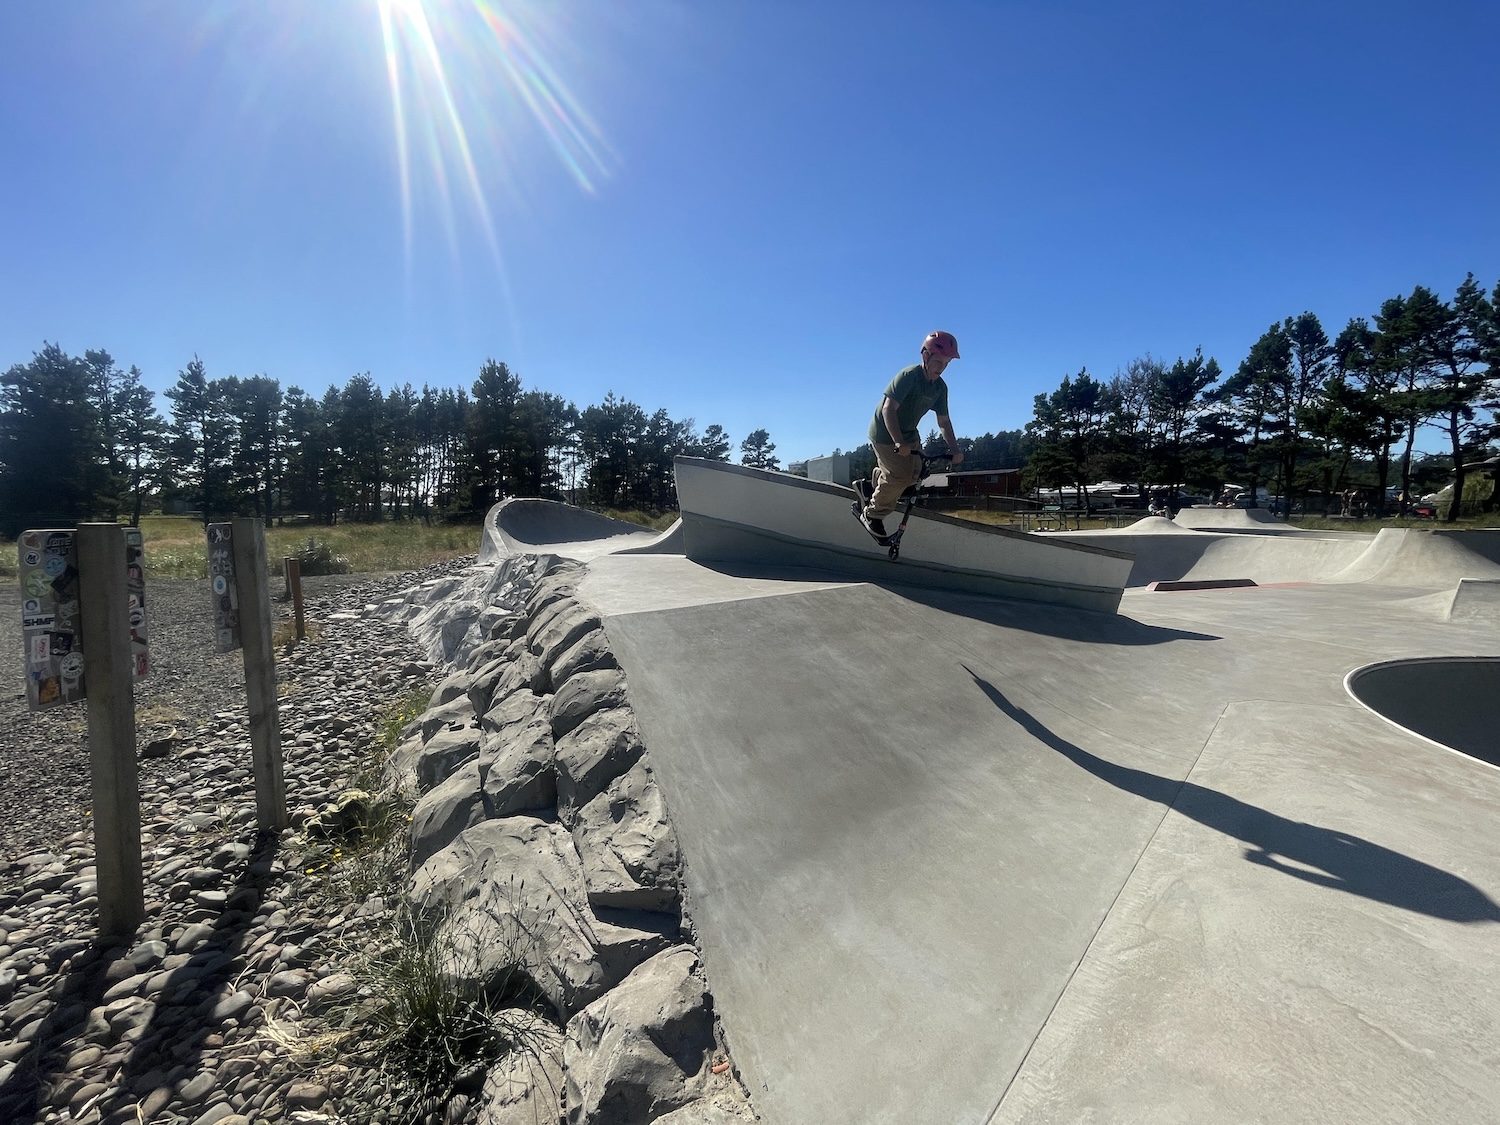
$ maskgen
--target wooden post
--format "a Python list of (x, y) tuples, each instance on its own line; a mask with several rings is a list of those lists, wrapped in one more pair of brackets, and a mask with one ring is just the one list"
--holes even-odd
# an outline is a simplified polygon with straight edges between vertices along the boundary
[(247, 692), (257, 809), (257, 825), (263, 831), (280, 831), (288, 826), (282, 756), (268, 578), (268, 564), (263, 521), (259, 518), (238, 518), (233, 521), (232, 541)]
[(287, 557), (285, 561), (287, 581), (293, 603), (296, 639), (299, 643), (306, 640), (303, 598), (300, 577), (300, 559), (295, 557)]
[(79, 606), (87, 699), (100, 938), (130, 937), (144, 917), (144, 902), (140, 807), (124, 529), (115, 523), (85, 523), (78, 526)]

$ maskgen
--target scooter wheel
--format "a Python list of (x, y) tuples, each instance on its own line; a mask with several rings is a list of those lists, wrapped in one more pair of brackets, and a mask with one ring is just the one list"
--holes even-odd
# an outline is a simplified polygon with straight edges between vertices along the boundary
[(888, 549), (888, 559), (893, 562), (897, 560), (899, 556), (899, 547), (893, 546)]

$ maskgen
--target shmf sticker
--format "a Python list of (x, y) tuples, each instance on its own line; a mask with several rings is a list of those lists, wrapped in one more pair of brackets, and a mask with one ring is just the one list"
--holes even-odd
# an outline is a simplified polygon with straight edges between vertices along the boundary
[(68, 529), (36, 529), (24, 531), (18, 541), (19, 578), (22, 591), (22, 626), (28, 706), (34, 711), (85, 698), (82, 648), (79, 635), (79, 573), (77, 567), (75, 531)]
[(148, 631), (145, 594), (143, 537), (139, 528), (129, 527), (125, 529), (128, 608), (132, 670), (135, 679), (143, 679), (149, 671)]
[(226, 653), (242, 647), (239, 619), (239, 605), (232, 550), (232, 523), (214, 523), (207, 526), (208, 575), (213, 608), (216, 652)]

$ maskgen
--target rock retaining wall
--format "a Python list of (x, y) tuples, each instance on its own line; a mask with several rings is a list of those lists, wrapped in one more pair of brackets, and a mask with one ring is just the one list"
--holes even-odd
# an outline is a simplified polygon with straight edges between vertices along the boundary
[(386, 784), (415, 800), (411, 829), (410, 902), (439, 929), (451, 972), (491, 984), (504, 974), (522, 970), (567, 1024), (559, 1035), (534, 1037), (540, 1057), (523, 1066), (512, 1056), (490, 1071), (483, 1121), (496, 1125), (564, 1119), (570, 1125), (626, 1125), (664, 1120), (676, 1125), (748, 1122), (756, 1119), (723, 1051), (702, 966), (682, 910), (684, 864), (629, 701), (627, 685), (598, 614), (575, 595), (583, 564), (546, 555), (515, 555), (422, 585), (380, 607), (392, 619), (403, 620), (432, 659), (452, 668), (386, 765)]

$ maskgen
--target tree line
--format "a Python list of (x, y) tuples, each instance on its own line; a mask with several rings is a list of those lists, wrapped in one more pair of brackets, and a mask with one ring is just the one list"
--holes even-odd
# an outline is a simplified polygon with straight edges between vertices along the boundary
[[(0, 530), (11, 537), (23, 528), (103, 516), (138, 522), (147, 505), (195, 511), (204, 517), (306, 515), (317, 521), (474, 518), (509, 495), (565, 498), (594, 507), (662, 512), (677, 507), (671, 464), (678, 454), (728, 461), (734, 444), (722, 426), (679, 420), (613, 395), (583, 409), (543, 389), (527, 389), (506, 363), (488, 360), (468, 390), (405, 385), (383, 392), (366, 372), (317, 397), (263, 375), (211, 377), (196, 355), (176, 376), (164, 416), (136, 366), (123, 371), (105, 350), (72, 356), (50, 343), (0, 376)], [(1422, 286), (1384, 302), (1372, 318), (1355, 317), (1331, 340), (1316, 315), (1308, 311), (1270, 325), (1231, 375), (1200, 351), (1169, 364), (1146, 354), (1103, 381), (1082, 370), (1036, 399), (1026, 427), (958, 439), (970, 470), (1023, 467), (1032, 486), (1086, 490), (1104, 479), (1134, 483), (1139, 489), (1219, 495), (1231, 483), (1256, 495), (1263, 487), (1289, 508), (1300, 499), (1324, 504), (1352, 487), (1364, 487), (1380, 512), (1393, 478), (1404, 506), (1412, 495), (1417, 432), (1430, 425), (1445, 435), (1443, 472), (1455, 478), (1454, 497), (1500, 433), (1500, 284), (1488, 295), (1470, 273), (1448, 302)], [(758, 428), (739, 444), (741, 464), (779, 469), (769, 432)], [(849, 451), (852, 475), (867, 475), (876, 459), (868, 443)], [(930, 452), (943, 446), (935, 430), (926, 438)]]
[(1231, 375), (1199, 351), (1170, 365), (1146, 354), (1104, 381), (1083, 370), (1065, 378), (1055, 391), (1035, 396), (1034, 417), (1026, 427), (1026, 466), (1033, 484), (1086, 491), (1090, 485), (1111, 479), (1181, 495), (1186, 490), (1218, 497), (1231, 483), (1256, 495), (1262, 488), (1288, 510), (1300, 502), (1334, 508), (1341, 493), (1363, 488), (1378, 515), (1388, 511), (1387, 491), (1398, 484), (1397, 505), (1403, 512), (1412, 502), (1414, 477), (1423, 460), (1415, 450), (1418, 431), (1430, 425), (1443, 435), (1442, 473), (1455, 481), (1445, 519), (1456, 520), (1471, 466), (1491, 456), (1500, 428), (1500, 283), (1489, 296), (1470, 273), (1447, 302), (1423, 286), (1384, 301), (1372, 318), (1355, 317), (1331, 340), (1315, 313), (1306, 312), (1269, 325)]
[[(685, 455), (728, 461), (733, 445), (723, 426), (675, 419), (613, 395), (581, 410), (554, 393), (524, 389), (520, 377), (503, 362), (486, 361), (470, 389), (400, 386), (384, 393), (366, 372), (317, 397), (263, 375), (212, 377), (196, 355), (165, 393), (170, 408), (164, 416), (136, 366), (123, 371), (108, 352), (91, 350), (76, 358), (49, 342), (28, 363), (13, 365), (0, 376), (0, 529), (10, 537), (25, 528), (101, 517), (138, 522), (147, 506), (200, 512), (204, 520), (255, 514), (271, 521), (295, 513), (323, 523), (351, 520), (474, 518), (503, 497), (518, 496), (566, 497), (591, 506), (659, 512), (675, 507), (672, 458)], [(749, 433), (739, 446), (742, 464), (778, 468), (767, 430)]]

